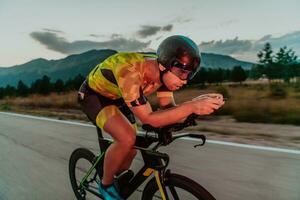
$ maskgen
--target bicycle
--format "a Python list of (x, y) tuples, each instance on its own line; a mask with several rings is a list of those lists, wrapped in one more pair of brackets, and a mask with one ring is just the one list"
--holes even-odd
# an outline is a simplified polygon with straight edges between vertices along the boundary
[[(131, 170), (116, 178), (116, 182), (119, 187), (120, 193), (123, 198), (126, 199), (137, 190), (140, 185), (152, 174), (155, 176), (147, 183), (142, 192), (142, 200), (148, 200), (159, 199), (168, 200), (175, 199), (173, 200), (186, 199), (215, 200), (215, 198), (203, 187), (194, 181), (184, 176), (173, 173), (167, 167), (169, 163), (169, 156), (165, 153), (158, 152), (157, 149), (161, 146), (166, 146), (175, 140), (182, 137), (188, 137), (201, 139), (202, 143), (193, 147), (202, 146), (205, 144), (206, 138), (204, 135), (192, 134), (191, 133), (185, 134), (181, 133), (174, 135), (172, 133), (183, 129), (189, 126), (196, 125), (195, 120), (197, 116), (193, 113), (182, 123), (178, 123), (159, 128), (155, 128), (149, 125), (142, 125), (143, 129), (146, 130), (146, 134), (137, 134), (135, 148), (140, 151), (145, 165), (134, 175)], [(76, 197), (79, 200), (83, 200), (88, 199), (90, 194), (101, 199), (103, 199), (102, 195), (98, 192), (98, 187), (97, 186), (103, 175), (103, 169), (104, 155), (106, 150), (112, 142), (112, 140), (103, 138), (101, 129), (97, 128), (98, 140), (99, 140), (100, 154), (96, 156), (89, 150), (85, 148), (78, 148), (72, 152), (69, 162), (69, 172), (71, 184)], [(150, 135), (149, 132), (155, 133)], [(80, 161), (83, 160), (84, 164)], [(149, 146), (154, 145), (154, 147)]]

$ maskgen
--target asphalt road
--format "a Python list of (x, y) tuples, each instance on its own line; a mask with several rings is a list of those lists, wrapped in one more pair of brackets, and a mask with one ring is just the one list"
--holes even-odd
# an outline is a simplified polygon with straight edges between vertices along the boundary
[[(0, 200), (30, 200), (75, 199), (69, 182), (68, 171), (68, 160), (71, 153), (76, 147), (89, 147), (94, 153), (98, 151), (95, 128), (88, 125), (74, 124), (16, 116), (0, 113)], [(300, 151), (284, 152), (211, 143), (207, 143), (204, 147), (192, 148), (197, 142), (183, 139), (173, 143), (169, 146), (160, 150), (164, 152), (168, 152), (171, 158), (170, 168), (175, 172), (190, 177), (202, 185), (218, 199), (223, 200), (260, 200), (300, 200)], [(133, 165), (134, 170), (142, 165), (139, 155)], [(129, 199), (136, 199), (140, 198), (140, 191)]]

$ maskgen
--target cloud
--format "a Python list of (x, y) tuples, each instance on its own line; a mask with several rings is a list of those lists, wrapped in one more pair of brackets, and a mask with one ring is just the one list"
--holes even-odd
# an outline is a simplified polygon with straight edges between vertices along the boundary
[(119, 34), (113, 33), (115, 34), (112, 34), (110, 38), (112, 39), (121, 38), (122, 36), (123, 35)]
[(236, 19), (229, 19), (231, 20), (222, 21), (220, 24), (221, 27), (226, 27), (233, 24), (238, 22), (238, 20)]
[[(270, 35), (265, 36), (261, 38), (261, 39), (257, 41), (257, 44), (263, 44), (267, 42), (271, 43), (274, 47), (278, 48), (279, 47), (286, 46), (295, 48), (299, 50), (300, 50), (300, 31), (295, 31), (281, 36), (279, 37), (273, 37)], [(300, 52), (300, 51), (298, 52), (299, 54)]]
[(95, 34), (89, 34), (90, 37), (98, 38), (102, 36), (101, 35)]
[(115, 33), (110, 35), (100, 34), (91, 34), (87, 35), (90, 37), (99, 38), (108, 38), (113, 39), (118, 38), (123, 36), (120, 34), (115, 34)]
[(51, 50), (65, 54), (70, 54), (81, 53), (93, 49), (114, 49), (120, 51), (141, 51), (145, 49), (149, 46), (150, 42), (143, 42), (133, 39), (127, 39), (123, 37), (116, 37), (112, 39), (106, 41), (100, 42), (85, 40), (76, 41), (70, 42), (63, 37), (58, 36), (56, 33), (50, 32), (32, 32), (30, 35), (33, 39), (39, 42), (46, 47)]
[(56, 33), (60, 33), (64, 34), (64, 32), (59, 30), (53, 29), (43, 28), (44, 31)]
[(157, 26), (142, 26), (142, 29), (138, 31), (137, 32), (138, 35), (142, 38), (146, 38), (146, 37), (154, 35), (161, 30), (161, 27)]
[(274, 51), (277, 52), (280, 47), (286, 46), (293, 49), (296, 53), (296, 55), (300, 55), (300, 31), (296, 31), (281, 36), (279, 37), (275, 37), (271, 35), (266, 35), (261, 38), (257, 40), (241, 40), (237, 37), (233, 39), (229, 39), (225, 40), (203, 42), (199, 45), (200, 49), (204, 52), (208, 52), (213, 53), (228, 55), (232, 56), (238, 59), (250, 61), (254, 62), (257, 61), (257, 55), (258, 51), (262, 49), (266, 42), (268, 42), (271, 44)]
[(173, 27), (173, 26), (174, 25), (171, 24), (167, 25), (161, 28), (162, 31), (171, 31)]
[(144, 38), (155, 35), (159, 32), (161, 31), (166, 32), (168, 32), (172, 30), (173, 29), (173, 25), (171, 24), (169, 24), (165, 26), (153, 26), (145, 25), (141, 26), (141, 30), (139, 30), (136, 32), (137, 34), (140, 38)]
[(247, 51), (251, 49), (252, 48), (252, 44), (251, 41), (247, 40), (239, 40), (237, 36), (236, 38), (223, 41), (221, 40), (218, 41), (202, 42), (200, 45), (203, 51), (207, 52), (211, 52), (223, 54), (231, 54), (242, 51)]
[(173, 21), (172, 19), (171, 23), (182, 24), (187, 23), (192, 21), (192, 19), (191, 18), (187, 18), (182, 16), (180, 16), (176, 17)]

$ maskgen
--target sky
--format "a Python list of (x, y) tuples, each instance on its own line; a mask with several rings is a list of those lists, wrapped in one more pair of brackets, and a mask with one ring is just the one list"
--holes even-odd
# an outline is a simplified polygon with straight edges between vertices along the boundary
[(256, 62), (257, 58), (256, 54), (266, 42), (270, 42), (275, 52), (281, 47), (286, 46), (293, 49), (300, 58), (300, 0), (253, 0), (249, 1), (235, 0), (154, 0), (150, 1), (142, 0), (22, 0), (0, 0), (0, 67), (7, 67), (25, 63), (36, 58), (55, 59), (63, 58), (69, 55), (81, 53), (93, 49), (115, 49), (121, 51), (155, 51), (162, 40), (169, 36), (177, 34), (188, 36), (198, 44), (201, 52), (217, 53), (230, 56), (242, 60)]

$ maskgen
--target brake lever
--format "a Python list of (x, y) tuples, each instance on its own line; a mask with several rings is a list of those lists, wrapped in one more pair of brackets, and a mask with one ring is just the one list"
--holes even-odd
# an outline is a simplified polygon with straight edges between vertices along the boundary
[(195, 145), (194, 144), (194, 148), (201, 147), (199, 146), (204, 146), (206, 142), (206, 136), (204, 135), (197, 135), (197, 138), (200, 138), (202, 141), (202, 143)]
[(197, 125), (196, 120), (196, 118), (199, 116), (195, 114), (192, 114), (188, 116), (184, 122), (185, 125), (188, 126), (193, 126)]

